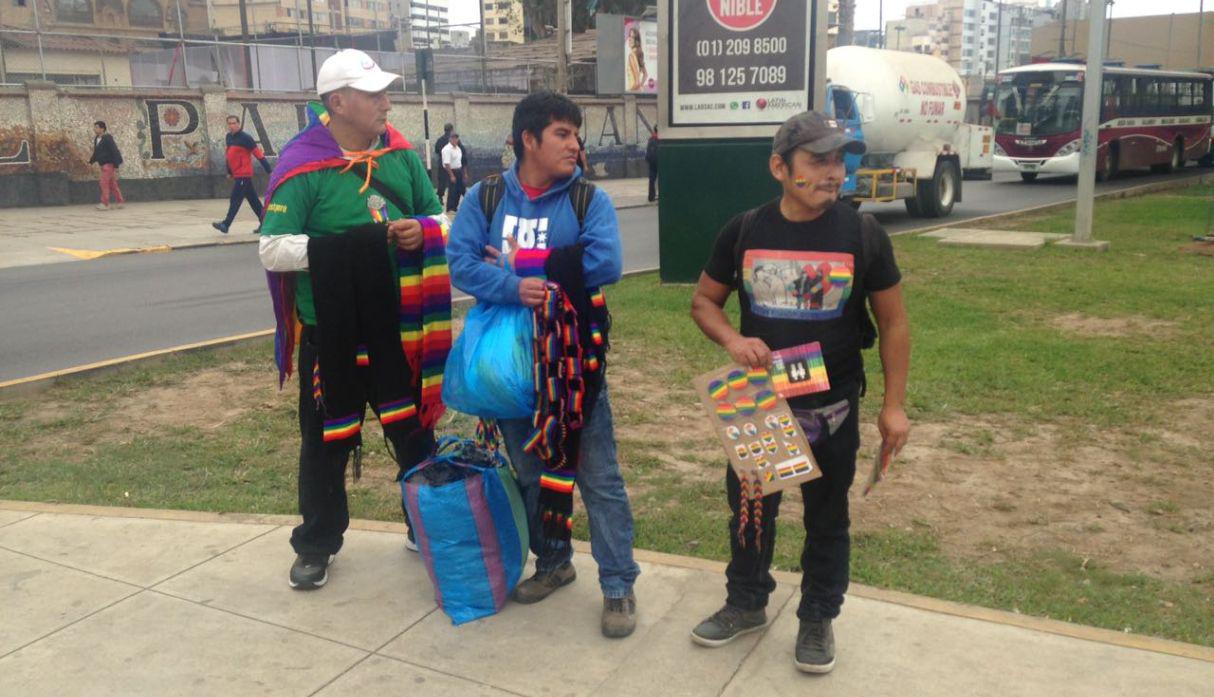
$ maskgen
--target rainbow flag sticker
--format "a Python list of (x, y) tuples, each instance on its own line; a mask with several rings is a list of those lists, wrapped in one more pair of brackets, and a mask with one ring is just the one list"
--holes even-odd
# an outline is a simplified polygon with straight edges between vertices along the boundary
[(764, 411), (768, 411), (776, 407), (778, 399), (775, 393), (770, 390), (763, 390), (756, 395), (755, 400), (758, 407)]
[(737, 416), (738, 412), (734, 405), (727, 402), (719, 402), (716, 407), (716, 413), (719, 418), (726, 421), (730, 421)]
[(708, 385), (708, 393), (711, 398), (718, 401), (724, 399), (728, 393), (728, 387), (724, 381), (720, 380), (712, 380)]
[(756, 407), (755, 399), (748, 397), (739, 397), (735, 403), (737, 414), (744, 416), (749, 416), (755, 413)]
[(741, 370), (732, 370), (727, 374), (726, 379), (730, 388), (737, 390), (742, 390), (747, 386), (748, 382), (746, 373)]

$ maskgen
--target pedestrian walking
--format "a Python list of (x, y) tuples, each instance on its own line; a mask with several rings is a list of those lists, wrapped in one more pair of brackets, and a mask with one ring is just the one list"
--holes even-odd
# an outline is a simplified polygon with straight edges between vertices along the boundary
[(98, 164), (100, 168), (99, 186), (100, 190), (100, 201), (95, 208), (99, 210), (109, 210), (111, 198), (115, 201), (115, 208), (123, 208), (125, 201), (118, 184), (118, 169), (124, 161), (112, 135), (108, 131), (105, 121), (98, 120), (94, 122), (93, 129), (95, 135), (92, 155), (88, 164)]
[(234, 115), (228, 115), (227, 120), (228, 133), (225, 135), (227, 176), (234, 182), (230, 195), (230, 201), (227, 214), (223, 221), (212, 223), (212, 227), (224, 234), (228, 233), (230, 227), (243, 202), (247, 200), (258, 219), (259, 225), (253, 232), (260, 233), (260, 221), (263, 215), (263, 209), (252, 179), (253, 174), (251, 161), (255, 158), (267, 174), (271, 172), (271, 167), (263, 152), (250, 135), (242, 130), (240, 119)]

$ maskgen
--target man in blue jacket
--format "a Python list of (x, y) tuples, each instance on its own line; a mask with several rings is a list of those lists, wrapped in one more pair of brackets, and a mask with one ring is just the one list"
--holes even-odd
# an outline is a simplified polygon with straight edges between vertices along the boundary
[[(637, 603), (632, 589), (640, 570), (633, 558), (633, 518), (617, 458), (611, 410), (603, 374), (609, 324), (600, 286), (616, 283), (621, 275), (622, 260), (617, 217), (609, 195), (584, 181), (577, 165), (581, 116), (578, 106), (563, 95), (543, 91), (524, 98), (515, 109), (512, 127), (516, 164), (499, 177), (489, 177), (471, 189), (451, 228), (448, 249), (452, 284), (483, 302), (531, 306), (541, 319), (560, 299), (567, 311), (575, 307), (580, 332), (593, 337), (579, 343), (588, 359), (581, 363), (587, 385), (585, 419), (568, 449), (570, 466), (554, 465), (544, 432), (533, 428), (531, 419), (500, 420), (499, 428), (519, 476), (531, 523), (531, 546), (537, 557), (535, 575), (520, 584), (513, 595), (519, 603), (536, 603), (575, 579), (566, 513), (549, 505), (563, 493), (571, 507), (573, 482), (580, 488), (589, 519), (592, 553), (599, 567), (599, 579), (604, 598), (601, 626), (604, 636), (619, 638), (633, 633)], [(550, 405), (542, 394), (537, 394), (538, 411)], [(543, 357), (537, 355), (537, 369), (544, 370)], [(561, 442), (552, 448), (560, 454)]]

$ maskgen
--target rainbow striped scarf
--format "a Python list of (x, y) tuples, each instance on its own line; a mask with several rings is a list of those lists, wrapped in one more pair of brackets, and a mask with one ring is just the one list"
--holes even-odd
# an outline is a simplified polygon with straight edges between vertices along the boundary
[(451, 286), (445, 251), (445, 231), (437, 221), (428, 217), (417, 217), (423, 228), (423, 249), (421, 255), (396, 250), (400, 293), (400, 335), (403, 349), (413, 376), (419, 376), (420, 420), (423, 428), (432, 429), (445, 410), (441, 397), (444, 366), (452, 345), (451, 318)]

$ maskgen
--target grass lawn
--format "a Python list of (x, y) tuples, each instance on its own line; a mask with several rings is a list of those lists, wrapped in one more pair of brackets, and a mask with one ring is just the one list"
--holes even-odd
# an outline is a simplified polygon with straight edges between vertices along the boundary
[[(920, 447), (869, 500), (853, 502), (855, 581), (949, 599), (1214, 646), (1214, 557), (1206, 542), (1214, 528), (1214, 471), (1207, 415), (1214, 415), (1214, 259), (1181, 251), (1193, 235), (1204, 232), (1214, 201), (1214, 187), (1205, 186), (1155, 196), (1097, 203), (1094, 236), (1113, 244), (1105, 255), (1053, 248), (1023, 252), (939, 248), (933, 239), (895, 238), (913, 326), (914, 351), (909, 408)], [(295, 383), (277, 391), (268, 341), (204, 351), (65, 382), (34, 398), (0, 398), (0, 498), (221, 511), (295, 513)], [(607, 295), (615, 320), (610, 378), (621, 458), (636, 510), (637, 547), (715, 559), (728, 557), (722, 454), (707, 430), (689, 380), (727, 360), (723, 351), (703, 338), (688, 317), (690, 287), (660, 285), (652, 274), (627, 279)], [(395, 472), (370, 426), (363, 481), (350, 486), (352, 515), (393, 521), (400, 516)], [(801, 537), (797, 496), (785, 501), (776, 566), (797, 570)], [(999, 222), (999, 228), (1070, 232), (1071, 212)], [(878, 359), (869, 352), (870, 394), (863, 417), (871, 424), (882, 388)], [(472, 421), (462, 417), (443, 425), (446, 431), (471, 434)], [(870, 425), (860, 467), (874, 444)], [(578, 516), (575, 534), (586, 537), (585, 516)]]

